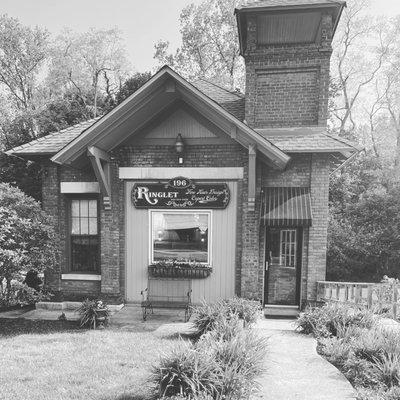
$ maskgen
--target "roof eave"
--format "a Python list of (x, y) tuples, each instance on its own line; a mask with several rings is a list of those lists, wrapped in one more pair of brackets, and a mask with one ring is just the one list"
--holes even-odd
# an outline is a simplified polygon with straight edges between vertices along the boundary
[[(123, 109), (123, 106), (128, 104), (128, 102), (132, 101), (149, 88), (153, 84), (167, 74), (189, 91), (192, 95), (208, 104), (213, 110), (230, 122), (243, 132), (248, 135), (261, 151), (279, 168), (285, 168), (290, 159), (290, 157), (266, 139), (253, 130), (226, 110), (220, 105), (201, 92), (196, 87), (185, 80), (178, 74), (169, 67), (165, 66), (136, 92), (127, 99), (108, 114), (85, 131), (86, 136), (90, 135), (99, 125), (100, 121), (104, 121), (114, 115), (118, 112)], [(82, 151), (82, 150), (86, 145), (79, 145), (79, 140), (83, 138), (82, 133), (52, 157), (51, 161), (60, 164), (68, 163), (74, 160), (74, 156)], [(94, 136), (91, 140), (96, 140), (96, 135), (94, 132)], [(70, 153), (75, 149), (72, 157)]]

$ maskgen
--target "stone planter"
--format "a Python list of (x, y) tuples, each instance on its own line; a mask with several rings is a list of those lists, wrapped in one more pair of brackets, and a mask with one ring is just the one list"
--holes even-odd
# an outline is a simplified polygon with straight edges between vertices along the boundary
[(153, 265), (148, 266), (149, 275), (153, 277), (168, 278), (174, 278), (197, 279), (205, 279), (210, 275), (212, 271), (212, 267), (193, 267), (193, 268), (185, 266), (186, 267), (173, 266)]

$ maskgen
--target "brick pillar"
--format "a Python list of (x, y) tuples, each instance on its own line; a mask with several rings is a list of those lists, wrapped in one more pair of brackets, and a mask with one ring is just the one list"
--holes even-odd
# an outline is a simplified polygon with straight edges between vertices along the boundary
[(326, 276), (326, 262), (327, 240), (328, 217), (329, 209), (328, 201), (329, 191), (329, 161), (326, 155), (314, 154), (312, 158), (310, 186), (311, 188), (311, 197), (313, 218), (312, 225), (309, 229), (309, 242), (308, 257), (307, 280), (307, 300), (312, 301), (316, 299), (316, 282), (320, 280), (324, 280)]
[(60, 232), (60, 223), (61, 213), (59, 187), (59, 170), (57, 165), (53, 163), (48, 163), (43, 166), (42, 177), (42, 208), (51, 218), (56, 232), (60, 234), (59, 247), (56, 264), (53, 270), (46, 271), (45, 278), (46, 284), (49, 285), (52, 290), (56, 291), (60, 291), (61, 287), (61, 279), (62, 267), (65, 262), (65, 241), (63, 240), (64, 232)]
[(258, 206), (254, 207), (254, 204), (249, 204), (248, 193), (248, 165), (245, 169), (244, 174), (242, 198), (242, 215), (241, 238), (242, 242), (241, 265), (241, 296), (245, 298), (260, 300), (259, 275), (260, 270), (259, 257), (259, 225)]
[(111, 210), (105, 210), (103, 205), (101, 205), (100, 221), (101, 237), (101, 293), (114, 296), (120, 295), (120, 271), (119, 248), (120, 244), (119, 229), (120, 221), (119, 223), (120, 206), (119, 202), (120, 196), (120, 186), (118, 178), (118, 166), (115, 162), (110, 165), (111, 197)]

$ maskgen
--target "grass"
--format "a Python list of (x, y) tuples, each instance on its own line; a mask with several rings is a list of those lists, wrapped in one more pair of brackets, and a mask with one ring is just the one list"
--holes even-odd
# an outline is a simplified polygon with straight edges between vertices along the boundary
[[(167, 338), (160, 338), (149, 332), (130, 332), (107, 329), (95, 331), (79, 330), (73, 325), (61, 325), (60, 320), (45, 324), (17, 321), (12, 328), (13, 322), (0, 320), (0, 356), (0, 399), (27, 400), (142, 400), (150, 398), (151, 388), (148, 379), (152, 365), (156, 363), (161, 355), (172, 350), (180, 342)], [(22, 327), (22, 332), (29, 328), (35, 329), (37, 333), (31, 334), (16, 334)], [(9, 327), (5, 330), (3, 322)]]

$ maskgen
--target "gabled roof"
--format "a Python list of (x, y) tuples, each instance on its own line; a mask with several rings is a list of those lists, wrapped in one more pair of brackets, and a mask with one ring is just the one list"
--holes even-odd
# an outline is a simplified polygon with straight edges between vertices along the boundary
[(12, 149), (5, 153), (9, 155), (28, 156), (37, 155), (42, 156), (55, 154), (74, 139), (97, 121), (100, 117), (91, 119), (72, 126), (49, 134)]
[(161, 112), (174, 103), (177, 99), (182, 100), (202, 114), (213, 123), (246, 148), (254, 145), (260, 153), (266, 157), (272, 164), (283, 169), (291, 158), (262, 136), (242, 122), (216, 102), (189, 83), (169, 67), (164, 65), (146, 84), (110, 112), (98, 120), (59, 151), (51, 160), (60, 164), (70, 164), (84, 154), (89, 146), (95, 146), (104, 151), (111, 151), (124, 141), (128, 136), (132, 135), (152, 120), (156, 114)]

